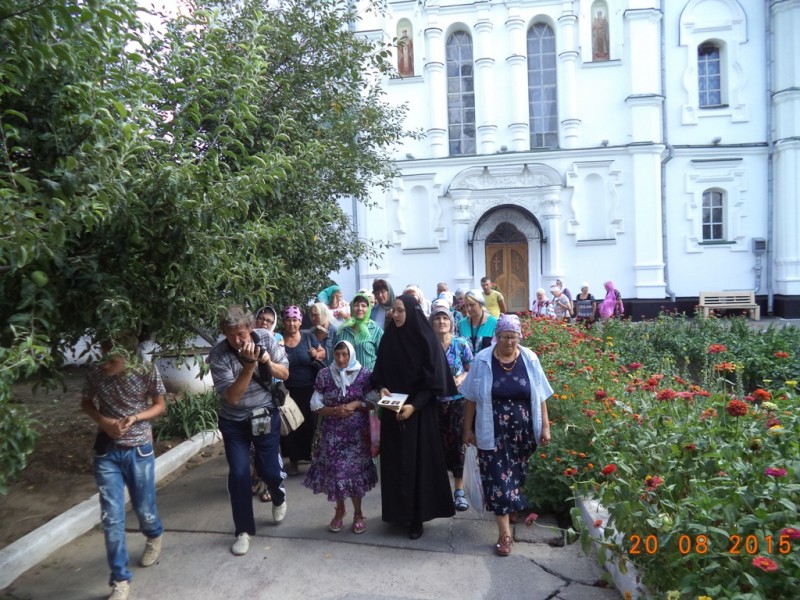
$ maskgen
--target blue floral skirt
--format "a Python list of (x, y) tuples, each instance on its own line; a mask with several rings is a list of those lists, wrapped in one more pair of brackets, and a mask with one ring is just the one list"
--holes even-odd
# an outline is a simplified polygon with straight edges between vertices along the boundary
[(530, 402), (505, 399), (493, 399), (493, 415), (495, 442), (495, 451), (478, 450), (478, 460), (484, 494), (486, 508), (498, 516), (527, 509), (529, 505), (524, 495), (524, 488), (529, 459), (536, 449), (531, 418)]

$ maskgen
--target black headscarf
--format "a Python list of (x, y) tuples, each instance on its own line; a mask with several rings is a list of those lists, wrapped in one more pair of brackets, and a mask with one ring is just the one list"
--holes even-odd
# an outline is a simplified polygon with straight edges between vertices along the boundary
[(442, 347), (416, 299), (412, 296), (405, 294), (397, 297), (404, 305), (406, 312), (406, 318), (402, 327), (386, 327), (378, 349), (375, 367), (370, 378), (374, 386), (385, 387), (393, 392), (412, 393), (422, 390), (431, 390), (438, 396), (456, 395), (457, 391)]

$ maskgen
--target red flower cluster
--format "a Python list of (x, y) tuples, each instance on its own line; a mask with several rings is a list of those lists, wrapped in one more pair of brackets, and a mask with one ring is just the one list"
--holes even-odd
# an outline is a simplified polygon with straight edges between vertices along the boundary
[(657, 476), (650, 476), (648, 475), (645, 479), (645, 486), (648, 491), (654, 491), (658, 487), (663, 484), (663, 479)]
[(613, 464), (608, 464), (601, 469), (601, 473), (605, 476), (607, 476), (613, 473), (617, 470), (617, 467)]
[(718, 354), (722, 353), (727, 352), (727, 347), (722, 344), (711, 344), (708, 349), (708, 353), (711, 354)]
[(604, 399), (609, 396), (608, 395), (606, 391), (601, 389), (594, 391), (594, 395), (596, 400), (600, 400)]
[(752, 565), (766, 572), (773, 572), (778, 570), (778, 566), (773, 560), (763, 556), (757, 556), (752, 559)]
[(759, 402), (767, 401), (771, 401), (771, 393), (768, 391), (760, 388), (755, 390), (752, 394), (755, 401), (761, 401)]
[(732, 399), (728, 404), (726, 408), (726, 412), (731, 416), (738, 417), (746, 415), (748, 411), (748, 405), (746, 402), (736, 399)]
[(786, 352), (780, 351), (778, 351), (774, 353), (774, 357), (777, 358), (781, 359), (785, 359), (789, 358), (789, 354)]
[(673, 399), (678, 394), (670, 388), (659, 391), (656, 398), (660, 401), (668, 401)]

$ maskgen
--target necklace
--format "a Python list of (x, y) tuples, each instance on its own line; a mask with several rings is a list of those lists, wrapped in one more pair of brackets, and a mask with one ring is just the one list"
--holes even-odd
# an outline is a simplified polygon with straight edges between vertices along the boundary
[(495, 357), (498, 361), (499, 366), (506, 372), (512, 372), (517, 363), (519, 358), (519, 354), (518, 353), (509, 367), (504, 365), (509, 364), (502, 361), (500, 357), (495, 354)]

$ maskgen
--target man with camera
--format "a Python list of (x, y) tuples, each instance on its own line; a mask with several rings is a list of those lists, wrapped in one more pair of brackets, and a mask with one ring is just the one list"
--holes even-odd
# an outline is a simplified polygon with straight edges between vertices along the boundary
[(282, 380), (289, 378), (288, 360), (284, 350), (266, 329), (254, 329), (254, 318), (251, 312), (236, 304), (221, 313), (220, 326), (225, 338), (212, 349), (209, 359), (215, 389), (220, 396), (219, 426), (229, 467), (228, 486), (235, 528), (236, 539), (230, 551), (238, 557), (247, 553), (251, 536), (255, 534), (255, 525), (251, 487), (250, 452), (251, 443), (255, 450), (255, 467), (272, 497), (272, 514), (275, 524), (282, 522), (286, 513), (286, 494), (283, 482), (286, 476), (280, 452), (280, 418), (271, 391), (272, 377)]

